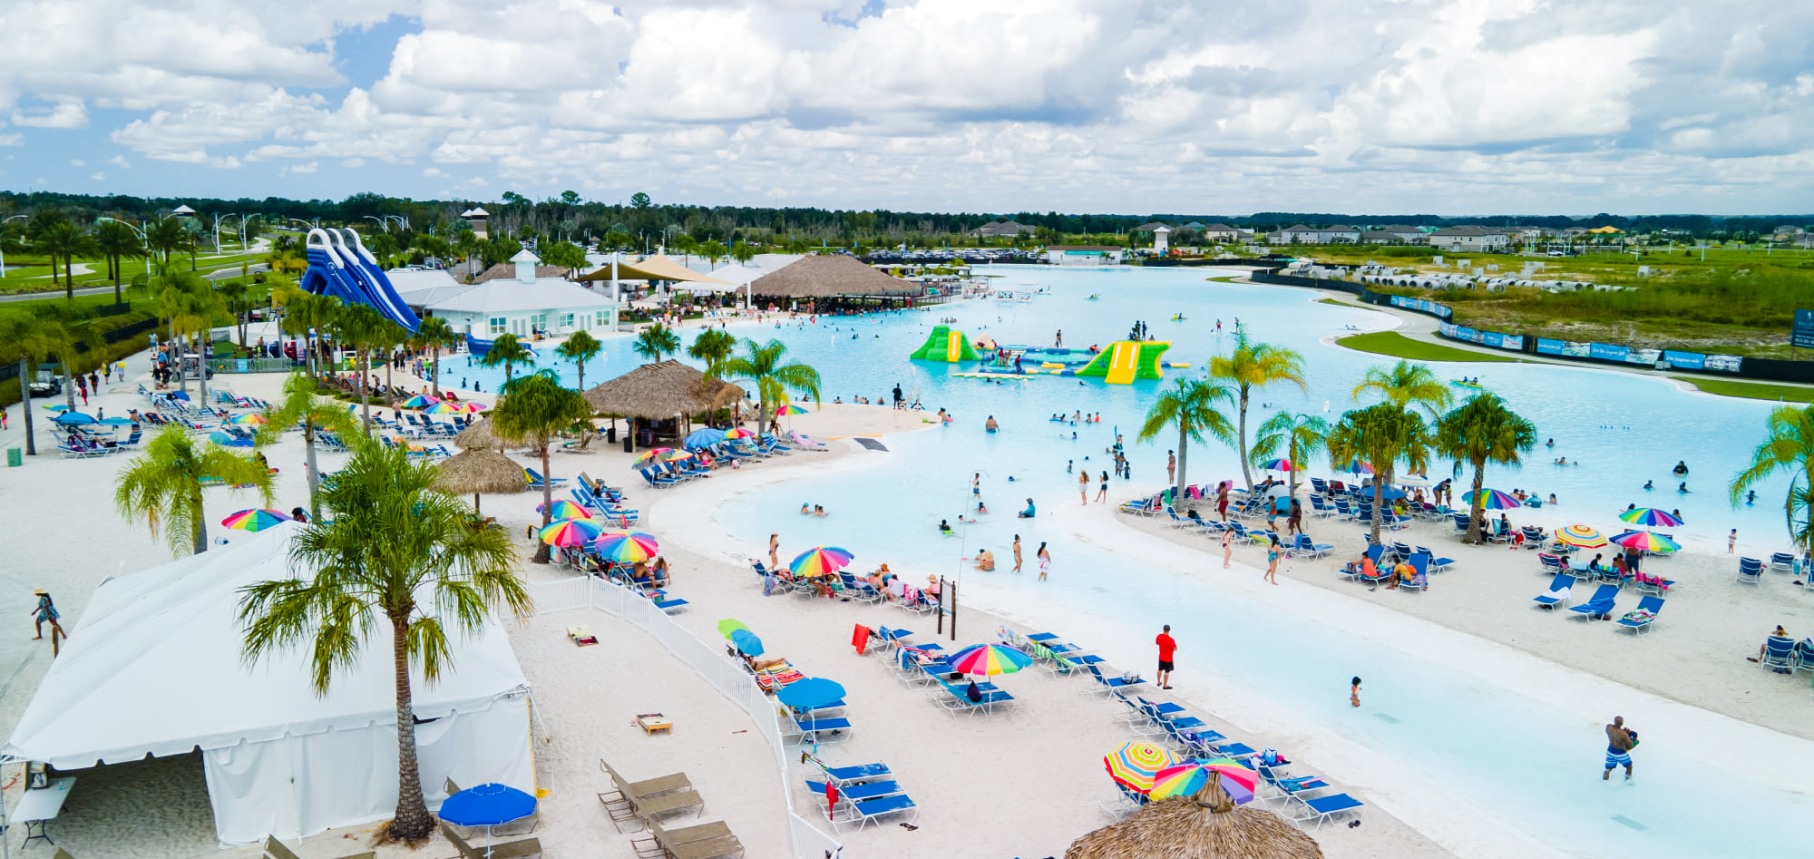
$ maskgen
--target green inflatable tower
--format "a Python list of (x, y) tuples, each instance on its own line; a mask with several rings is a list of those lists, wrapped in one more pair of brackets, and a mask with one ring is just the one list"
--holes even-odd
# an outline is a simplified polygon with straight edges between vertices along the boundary
[(953, 363), (963, 361), (976, 361), (981, 359), (962, 332), (953, 330), (945, 325), (937, 325), (924, 345), (910, 355), (912, 359)]

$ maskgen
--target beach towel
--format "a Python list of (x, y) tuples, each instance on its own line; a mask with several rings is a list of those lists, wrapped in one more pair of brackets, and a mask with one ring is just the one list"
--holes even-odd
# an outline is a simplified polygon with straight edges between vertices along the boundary
[(854, 625), (852, 644), (859, 655), (865, 654), (867, 642), (871, 634), (870, 629), (860, 624)]

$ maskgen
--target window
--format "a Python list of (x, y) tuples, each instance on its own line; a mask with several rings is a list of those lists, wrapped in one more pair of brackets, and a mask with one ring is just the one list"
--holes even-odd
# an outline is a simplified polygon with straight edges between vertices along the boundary
[(569, 313), (563, 315), (561, 324), (564, 329), (571, 329), (574, 327), (576, 318), (575, 314)]
[(530, 325), (531, 331), (543, 330), (547, 330), (547, 314), (538, 314), (530, 317)]
[(493, 317), (489, 319), (489, 333), (494, 336), (505, 333), (506, 329), (506, 319), (502, 317)]

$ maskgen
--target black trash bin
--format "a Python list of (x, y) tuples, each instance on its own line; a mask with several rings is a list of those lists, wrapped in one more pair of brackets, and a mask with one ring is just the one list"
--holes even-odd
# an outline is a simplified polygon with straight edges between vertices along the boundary
[(617, 439), (617, 429), (614, 425), (606, 429), (606, 437), (607, 443), (616, 443)]
[(633, 452), (633, 437), (627, 434), (626, 434), (623, 440), (623, 449), (625, 453), (629, 453)]

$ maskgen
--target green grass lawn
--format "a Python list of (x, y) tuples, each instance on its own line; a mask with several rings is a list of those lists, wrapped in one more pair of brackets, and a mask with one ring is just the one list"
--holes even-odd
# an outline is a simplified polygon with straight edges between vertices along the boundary
[(1514, 358), (1484, 353), (1480, 353), (1412, 339), (1393, 331), (1387, 331), (1348, 336), (1338, 339), (1336, 344), (1359, 351), (1421, 361), (1446, 362), (1518, 362)]
[(1690, 383), (1703, 392), (1725, 396), (1796, 403), (1814, 403), (1814, 388), (1765, 383), (1740, 382), (1693, 376), (1671, 375), (1671, 378)]

